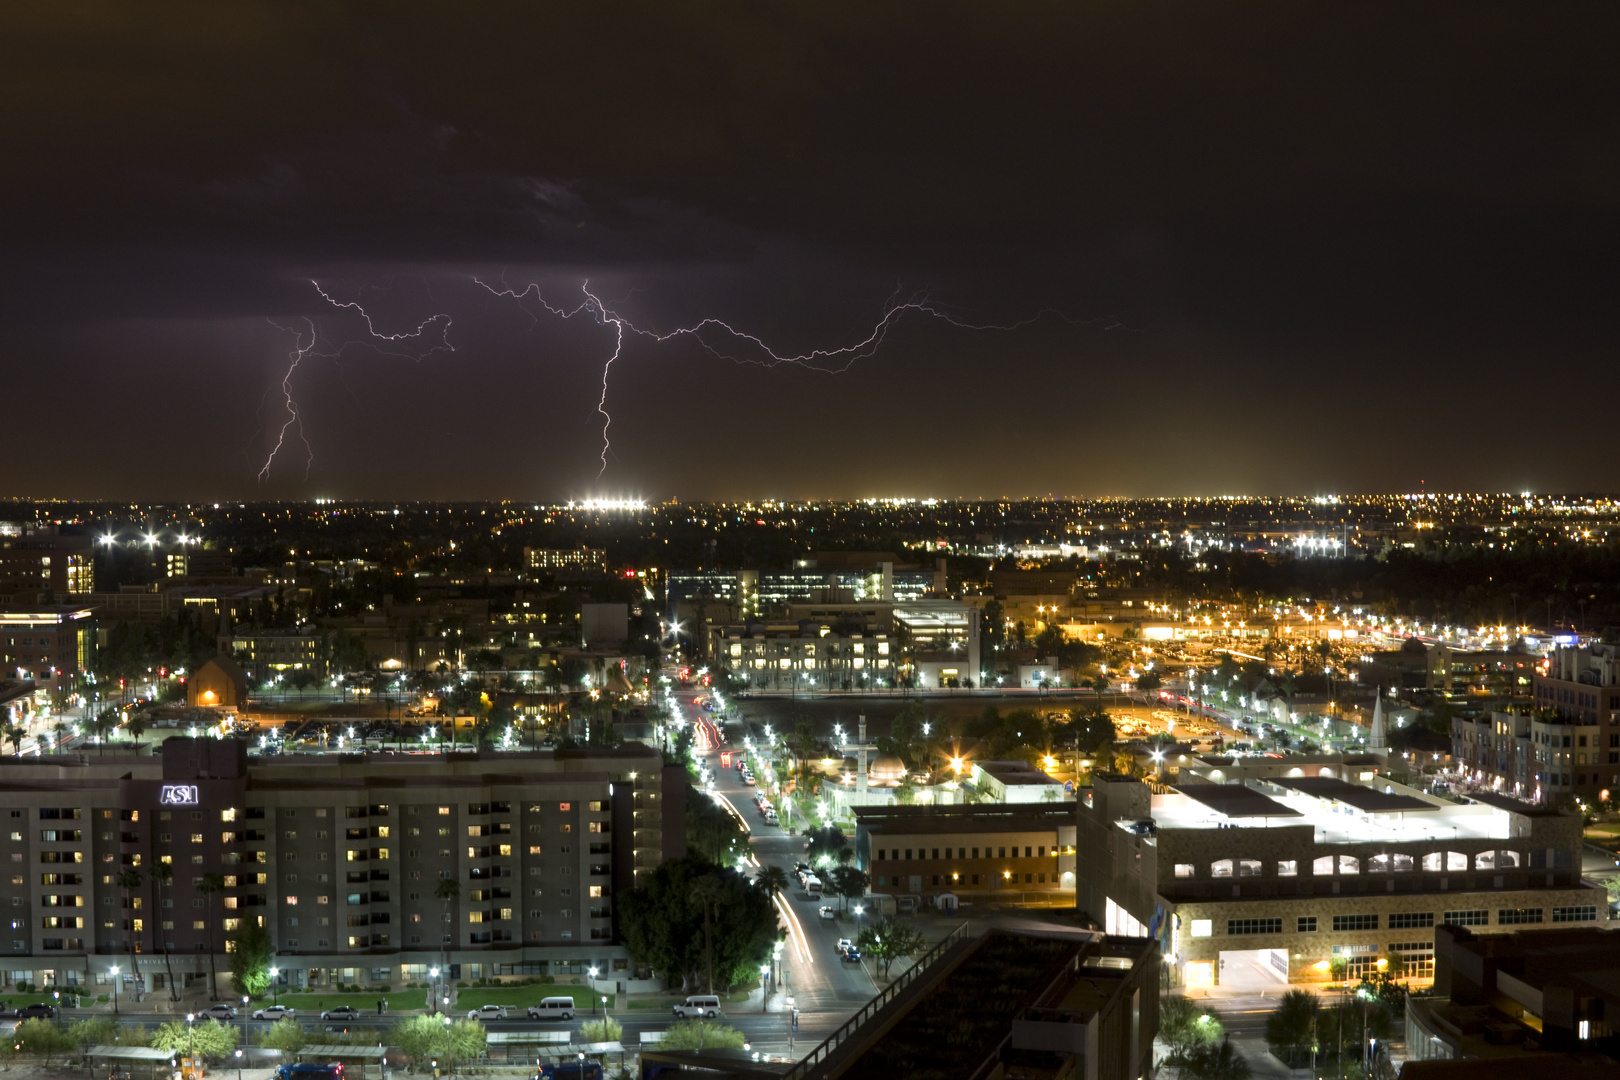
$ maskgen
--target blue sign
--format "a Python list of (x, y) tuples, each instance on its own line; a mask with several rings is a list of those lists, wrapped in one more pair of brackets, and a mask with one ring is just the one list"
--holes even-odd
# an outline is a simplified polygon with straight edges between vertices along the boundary
[(1072, 795), (1076, 789), (1075, 781), (1071, 780), (1065, 782), (1064, 787), (1065, 792)]

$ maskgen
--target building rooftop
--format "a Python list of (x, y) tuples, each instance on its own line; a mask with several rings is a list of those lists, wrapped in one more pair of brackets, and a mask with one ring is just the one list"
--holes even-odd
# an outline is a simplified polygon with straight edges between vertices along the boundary
[(1366, 814), (1410, 812), (1432, 812), (1440, 810), (1440, 805), (1420, 798), (1379, 791), (1364, 785), (1355, 784), (1336, 778), (1319, 776), (1315, 777), (1281, 777), (1270, 780), (1271, 784), (1310, 795), (1318, 799), (1342, 803)]
[(1279, 803), (1258, 791), (1241, 784), (1196, 783), (1177, 786), (1175, 790), (1206, 807), (1212, 812), (1228, 819), (1240, 818), (1303, 817), (1301, 812)]

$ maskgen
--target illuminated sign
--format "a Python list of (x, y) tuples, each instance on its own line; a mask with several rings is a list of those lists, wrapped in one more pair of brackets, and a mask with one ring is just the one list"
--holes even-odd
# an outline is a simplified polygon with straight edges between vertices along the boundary
[(199, 791), (196, 785), (162, 785), (159, 800), (160, 805), (179, 806), (194, 806), (199, 805)]

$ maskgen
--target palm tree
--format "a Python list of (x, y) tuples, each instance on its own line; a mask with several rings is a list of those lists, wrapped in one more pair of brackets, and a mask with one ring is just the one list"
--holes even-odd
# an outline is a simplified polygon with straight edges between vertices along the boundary
[(773, 865), (764, 865), (756, 874), (754, 880), (755, 885), (773, 897), (785, 891), (790, 886), (790, 880), (786, 871), (779, 866)]
[[(443, 903), (445, 925), (452, 925), (451, 910), (453, 904), (460, 899), (460, 884), (456, 878), (443, 877), (435, 885), (434, 896)], [(441, 928), (441, 947), (444, 957), (441, 967), (447, 985), (449, 978), (448, 951), (448, 935)]]
[(138, 754), (139, 741), (147, 728), (146, 720), (138, 714), (131, 717), (125, 726), (135, 744), (135, 750)]
[[(210, 964), (210, 976), (211, 1000), (218, 1000), (217, 983), (217, 968), (214, 945), (214, 922), (212, 905), (210, 900), (205, 906), (206, 915), (205, 919), (208, 938), (208, 949)], [(207, 898), (222, 892), (226, 887), (222, 876), (216, 873), (207, 873), (202, 876), (197, 886), (197, 891)]]
[(13, 725), (5, 729), (4, 736), (5, 740), (12, 744), (16, 756), (20, 758), (20, 747), (26, 736), (26, 731), (22, 727)]
[(156, 931), (160, 936), (165, 963), (167, 980), (172, 1001), (178, 1001), (180, 996), (175, 986), (168, 937), (163, 925), (164, 890), (172, 887), (173, 875), (172, 865), (160, 862), (151, 869), (151, 876), (155, 889), (156, 909)]
[[(144, 877), (138, 869), (126, 869), (116, 875), (115, 883), (123, 891), (123, 906), (129, 919), (134, 920), (133, 910), (135, 905), (132, 896), (140, 888)], [(130, 922), (131, 930), (128, 940), (130, 963), (129, 970), (132, 975), (138, 972), (136, 957), (137, 935), (133, 928), (133, 921)]]
[(707, 980), (707, 993), (714, 994), (713, 972), (711, 912), (722, 895), (722, 889), (719, 881), (713, 874), (702, 876), (692, 883), (690, 894), (690, 901), (703, 905)]

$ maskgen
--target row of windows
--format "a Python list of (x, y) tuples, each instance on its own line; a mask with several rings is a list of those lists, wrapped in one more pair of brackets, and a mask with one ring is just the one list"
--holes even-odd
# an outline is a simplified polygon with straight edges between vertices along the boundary
[[(1008, 858), (1009, 846), (1000, 846), (996, 848), (987, 847), (981, 848), (957, 848), (954, 857), (951, 848), (913, 849), (877, 849), (873, 861), (904, 861), (916, 859), (951, 859)], [(1023, 858), (1045, 858), (1049, 852), (1046, 845), (1025, 845), (1023, 849)], [(1011, 857), (1019, 857), (1017, 845), (1010, 847)], [(1055, 857), (1061, 853), (1058, 846), (1052, 845), (1051, 854)]]
[[(1435, 852), (1422, 856), (1421, 869), (1426, 872), (1515, 869), (1528, 865), (1539, 868), (1546, 866), (1546, 851), (1538, 849), (1529, 853), (1528, 861), (1517, 851), (1485, 851), (1471, 856), (1461, 852)], [(1361, 874), (1414, 872), (1420, 867), (1416, 857), (1408, 853), (1370, 855), (1365, 861), (1355, 856), (1343, 855), (1318, 857), (1311, 862), (1311, 873), (1316, 876)], [(1214, 860), (1209, 865), (1209, 877), (1220, 878), (1261, 876), (1265, 869), (1261, 860), (1243, 858)], [(1274, 865), (1278, 877), (1297, 877), (1300, 872), (1299, 860), (1278, 860)], [(1196, 864), (1175, 863), (1174, 874), (1176, 878), (1191, 878), (1197, 875)]]
[[(1282, 918), (1249, 918), (1227, 920), (1227, 934), (1232, 935), (1282, 932)], [(1331, 916), (1331, 925), (1334, 932), (1380, 930), (1380, 915), (1356, 913)], [(1398, 912), (1389, 914), (1387, 929), (1429, 928), (1435, 926), (1435, 914), (1431, 912)], [(1544, 908), (1516, 908), (1497, 910), (1497, 925), (1543, 924)], [(1555, 923), (1590, 922), (1597, 920), (1596, 904), (1553, 907), (1551, 921)], [(1443, 912), (1444, 925), (1485, 926), (1490, 924), (1490, 913), (1487, 908)], [(1296, 933), (1315, 933), (1319, 930), (1318, 916), (1297, 916)], [(1211, 921), (1194, 919), (1190, 930), (1194, 937), (1210, 936)]]

